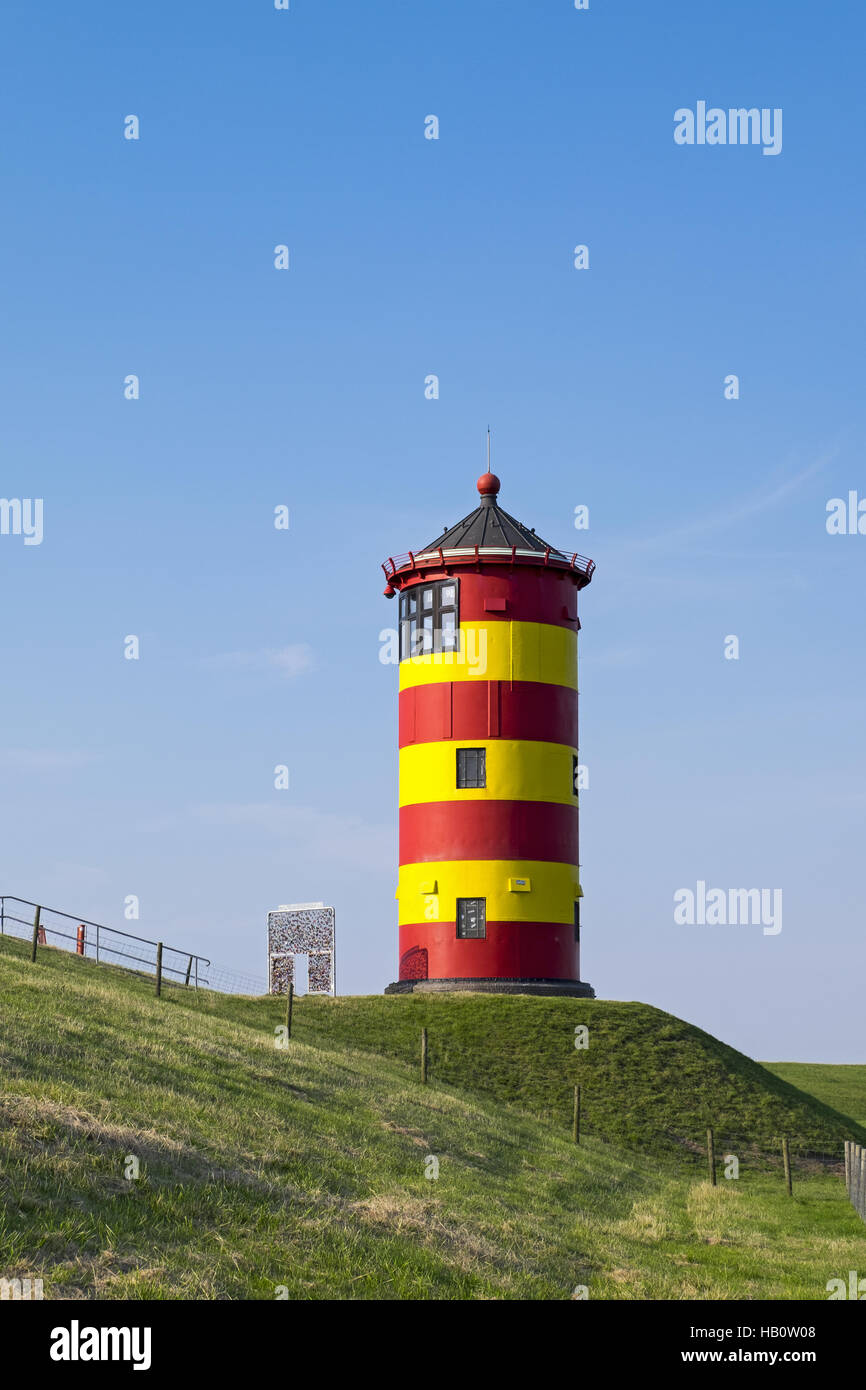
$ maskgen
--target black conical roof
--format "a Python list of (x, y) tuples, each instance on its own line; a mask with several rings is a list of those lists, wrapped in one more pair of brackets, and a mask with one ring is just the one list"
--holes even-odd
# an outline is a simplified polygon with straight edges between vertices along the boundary
[(499, 479), (488, 473), (479, 478), (478, 487), (482, 500), (475, 510), (424, 547), (421, 553), (443, 549), (471, 549), (475, 547), (512, 549), (544, 553), (548, 551), (555, 558), (568, 559), (557, 547), (551, 546), (498, 505)]

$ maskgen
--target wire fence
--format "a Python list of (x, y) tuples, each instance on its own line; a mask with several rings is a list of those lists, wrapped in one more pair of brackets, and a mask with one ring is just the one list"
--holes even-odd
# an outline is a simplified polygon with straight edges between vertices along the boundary
[(720, 1174), (734, 1176), (740, 1167), (766, 1171), (784, 1171), (787, 1161), (793, 1171), (803, 1176), (829, 1172), (842, 1175), (845, 1167), (845, 1141), (828, 1139), (815, 1142), (802, 1141), (791, 1135), (738, 1131), (722, 1126), (707, 1126), (707, 1137), (691, 1140), (671, 1135), (689, 1152), (696, 1163), (708, 1163), (711, 1143), (716, 1165)]
[[(642, 1119), (649, 1127), (656, 1151), (661, 1155), (679, 1153), (689, 1167), (709, 1173), (711, 1168), (718, 1178), (735, 1179), (743, 1172), (785, 1174), (787, 1164), (792, 1174), (803, 1178), (824, 1174), (842, 1177), (847, 1171), (847, 1140), (827, 1138), (814, 1142), (800, 1140), (794, 1135), (774, 1134), (764, 1130), (745, 1131), (705, 1123), (699, 1129), (697, 1124), (675, 1130), (652, 1126), (650, 1114), (643, 1110)], [(580, 1101), (575, 1100), (575, 1112), (579, 1119), (580, 1132), (597, 1141), (617, 1147), (644, 1146), (646, 1129), (642, 1138), (609, 1126), (609, 1117), (595, 1114), (594, 1096), (582, 1087)], [(866, 1204), (866, 1158), (864, 1158), (863, 1197)], [(558, 1116), (560, 1124), (563, 1118), (561, 1111)]]
[(224, 993), (263, 994), (268, 991), (265, 981), (216, 964), (201, 955), (71, 914), (10, 895), (0, 895), (0, 940), (7, 935), (26, 940), (36, 939), (36, 946), (50, 946), (73, 953), (102, 965), (115, 965), (141, 974), (156, 975), (159, 955), (162, 983), (192, 989), (206, 988)]

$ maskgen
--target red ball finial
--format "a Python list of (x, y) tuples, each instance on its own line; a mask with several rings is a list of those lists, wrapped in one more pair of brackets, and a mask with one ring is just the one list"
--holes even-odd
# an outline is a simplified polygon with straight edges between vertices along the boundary
[(477, 483), (477, 487), (479, 494), (483, 497), (489, 496), (494, 497), (499, 493), (501, 484), (499, 478), (494, 474), (490, 472), (486, 472), (479, 477)]

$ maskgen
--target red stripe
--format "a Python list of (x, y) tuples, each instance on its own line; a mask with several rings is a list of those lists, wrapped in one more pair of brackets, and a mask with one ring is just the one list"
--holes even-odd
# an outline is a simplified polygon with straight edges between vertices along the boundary
[(465, 860), (531, 860), (578, 864), (578, 806), (552, 803), (509, 800), (473, 800), (423, 803), (400, 807), (400, 864)]
[(579, 945), (574, 941), (574, 926), (548, 923), (516, 923), (487, 921), (485, 939), (457, 940), (455, 923), (423, 923), (400, 926), (399, 931), (400, 978), (554, 979), (579, 980)]
[(578, 747), (578, 692), (563, 686), (540, 682), (476, 681), (456, 682), (433, 682), (401, 691), (399, 697), (399, 746), (445, 740), (482, 740), (493, 738), (540, 740)]

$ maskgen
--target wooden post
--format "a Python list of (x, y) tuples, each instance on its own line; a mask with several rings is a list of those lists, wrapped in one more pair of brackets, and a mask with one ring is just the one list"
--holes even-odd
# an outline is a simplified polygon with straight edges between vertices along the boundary
[(858, 1193), (858, 1210), (860, 1215), (866, 1221), (866, 1147), (859, 1145), (859, 1170)]
[(191, 974), (193, 957), (190, 955), (186, 972), (185, 979), (185, 987), (189, 987)]
[(844, 1143), (844, 1158), (846, 1191), (850, 1198), (850, 1162), (851, 1156), (850, 1151), (851, 1141), (846, 1140)]
[(422, 1084), (427, 1084), (428, 1076), (428, 1038), (427, 1027), (421, 1029), (421, 1080)]
[(707, 1132), (708, 1174), (711, 1185), (716, 1186), (716, 1167), (715, 1156), (714, 1135), (712, 1127), (708, 1127)]
[(792, 1177), (788, 1137), (784, 1137), (782, 1143), (782, 1150), (786, 1187), (787, 1195), (792, 1197)]
[(163, 943), (158, 941), (157, 945), (156, 968), (156, 990), (155, 988), (156, 997), (161, 997), (162, 977), (162, 963)]
[(287, 998), (286, 1021), (287, 1038), (291, 1038), (292, 1024), (293, 1006), (294, 990), (293, 981), (288, 983)]
[(37, 905), (35, 913), (33, 927), (31, 951), (31, 962), (35, 962), (37, 958), (37, 947), (40, 927), (41, 907)]
[(573, 1142), (579, 1146), (580, 1140), (581, 1097), (581, 1087), (579, 1085), (574, 1088), (573, 1111)]

